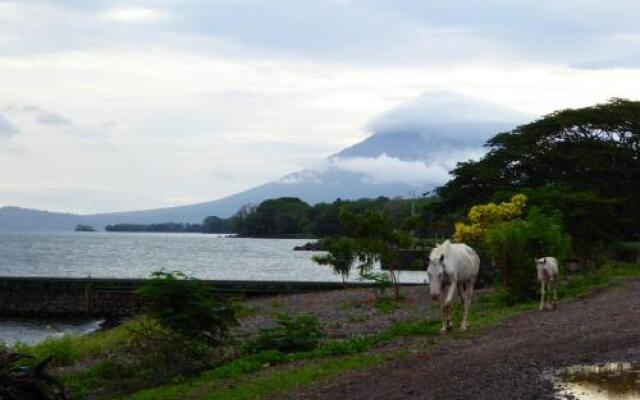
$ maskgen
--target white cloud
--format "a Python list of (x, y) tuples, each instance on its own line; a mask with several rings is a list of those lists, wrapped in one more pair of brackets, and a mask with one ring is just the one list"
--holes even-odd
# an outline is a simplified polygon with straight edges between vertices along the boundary
[(342, 159), (333, 159), (332, 166), (341, 170), (358, 173), (363, 175), (365, 181), (378, 184), (400, 182), (415, 185), (431, 184), (436, 185), (446, 181), (448, 178), (448, 170), (441, 165), (435, 164), (428, 164), (418, 161), (405, 161), (382, 154), (382, 155), (376, 158), (367, 158), (361, 157)]
[(5, 117), (1, 114), (0, 115), (0, 138), (5, 137), (7, 137), (17, 133), (17, 128)]
[(165, 12), (156, 9), (140, 7), (126, 7), (124, 8), (115, 8), (104, 11), (101, 15), (104, 19), (128, 23), (140, 23), (156, 21), (165, 17), (166, 16)]
[[(420, 126), (432, 118), (455, 119), (460, 114), (444, 107), (427, 114), (421, 110), (424, 104), (375, 118), (428, 90), (453, 90), (540, 115), (560, 108), (590, 105), (614, 96), (640, 99), (640, 63), (637, 57), (638, 9), (633, 2), (505, 2), (367, 1), (316, 2), (284, 1), (162, 2), (163, 8), (114, 6), (114, 1), (46, 1), (0, 2), (0, 75), (2, 79), (0, 110), (11, 104), (36, 104), (51, 115), (43, 118), (6, 112), (0, 118), (0, 135), (12, 137), (0, 142), (0, 203), (83, 212), (123, 210), (209, 200), (248, 188), (313, 165), (341, 149), (366, 137), (368, 128)], [(439, 147), (433, 159), (424, 164), (382, 157), (337, 163), (335, 167), (361, 172), (378, 182), (396, 177), (442, 182), (455, 160), (467, 157)], [(57, 194), (83, 187), (92, 195), (67, 197)], [(594, 61), (598, 69), (572, 68)], [(100, 190), (116, 193), (118, 198), (102, 194)]]
[(332, 158), (328, 163), (328, 168), (334, 168), (344, 171), (361, 174), (366, 182), (379, 184), (401, 182), (411, 185), (420, 186), (438, 186), (450, 179), (449, 172), (457, 162), (472, 159), (477, 159), (484, 153), (484, 149), (476, 149), (461, 151), (443, 148), (428, 161), (409, 161), (403, 160), (383, 154), (377, 157)]

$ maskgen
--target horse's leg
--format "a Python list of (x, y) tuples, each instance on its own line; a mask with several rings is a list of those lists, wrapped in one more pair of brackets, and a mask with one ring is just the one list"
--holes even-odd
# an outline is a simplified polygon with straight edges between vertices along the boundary
[(539, 309), (541, 312), (544, 308), (545, 287), (545, 279), (541, 279), (541, 300)]
[(468, 315), (472, 300), (474, 287), (474, 281), (472, 280), (467, 282), (465, 288), (464, 308), (463, 321), (461, 328), (461, 331), (466, 331), (468, 328)]
[(460, 330), (464, 331), (466, 330), (467, 322), (467, 301), (466, 288), (466, 284), (459, 284), (458, 287), (462, 305), (463, 311)]
[(440, 331), (442, 333), (446, 333), (447, 331), (448, 310), (449, 307), (446, 304), (445, 306), (444, 297), (441, 302), (442, 322), (442, 327)]
[(445, 298), (444, 303), (447, 308), (447, 323), (446, 327), (447, 331), (451, 330), (453, 326), (452, 321), (452, 316), (453, 300), (455, 292), (457, 285), (457, 281), (452, 281), (448, 287), (447, 294)]
[(554, 297), (553, 303), (553, 307), (556, 308), (558, 299), (557, 294), (558, 280), (556, 275), (556, 277), (553, 281), (553, 299)]

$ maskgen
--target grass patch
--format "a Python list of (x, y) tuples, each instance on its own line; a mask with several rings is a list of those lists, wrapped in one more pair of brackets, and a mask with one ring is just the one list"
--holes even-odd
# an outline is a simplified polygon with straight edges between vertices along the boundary
[(375, 299), (374, 304), (374, 308), (383, 314), (390, 314), (394, 312), (400, 308), (403, 300), (401, 299), (396, 300), (396, 299), (385, 297), (380, 297)]
[(126, 398), (132, 400), (162, 400), (179, 399), (234, 400), (253, 399), (283, 393), (319, 380), (325, 379), (335, 376), (344, 371), (371, 366), (381, 363), (385, 359), (380, 355), (364, 354), (356, 356), (309, 361), (294, 368), (287, 368), (275, 369), (254, 378), (256, 379), (220, 377), (220, 373), (204, 374), (194, 380), (177, 385), (156, 388), (143, 391)]
[(568, 277), (566, 281), (559, 287), (558, 294), (560, 299), (573, 299), (586, 297), (594, 291), (613, 286), (626, 278), (640, 276), (640, 264), (622, 263), (606, 265), (598, 269), (582, 273), (578, 275)]
[(17, 352), (27, 354), (39, 360), (52, 356), (51, 366), (68, 366), (87, 359), (108, 358), (115, 352), (119, 351), (129, 346), (132, 341), (131, 330), (139, 327), (144, 320), (141, 318), (128, 321), (121, 325), (112, 329), (101, 331), (79, 336), (68, 336), (49, 338), (35, 345), (30, 346), (19, 342), (12, 347)]

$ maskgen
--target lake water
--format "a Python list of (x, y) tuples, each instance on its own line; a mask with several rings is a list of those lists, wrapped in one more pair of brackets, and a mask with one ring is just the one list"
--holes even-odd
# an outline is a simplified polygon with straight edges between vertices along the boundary
[[(253, 239), (224, 237), (219, 235), (156, 233), (109, 233), (105, 232), (85, 233), (70, 232), (66, 233), (0, 233), (0, 276), (96, 277), (117, 278), (147, 278), (151, 272), (163, 268), (167, 270), (179, 270), (187, 274), (201, 279), (236, 280), (340, 281), (340, 277), (332, 274), (328, 267), (316, 265), (311, 259), (313, 252), (293, 251), (293, 247), (308, 242), (303, 239)], [(65, 322), (55, 323), (39, 321), (0, 321), (0, 340), (11, 343), (20, 337), (29, 342), (35, 342), (47, 336), (65, 333), (82, 333), (94, 322), (88, 321), (71, 323)], [(403, 272), (400, 277), (403, 282), (422, 282), (425, 278), (425, 272)], [(357, 281), (357, 273), (351, 279)]]
[[(156, 233), (79, 233), (0, 233), (0, 276), (98, 277), (139, 278), (148, 277), (151, 272), (163, 268), (167, 270), (179, 270), (189, 275), (203, 279), (240, 280), (340, 281), (339, 276), (333, 275), (328, 267), (316, 265), (311, 259), (313, 252), (293, 251), (293, 247), (308, 242), (303, 239), (253, 239), (225, 237), (219, 235)], [(407, 281), (423, 281), (425, 273), (405, 273), (400, 277)]]

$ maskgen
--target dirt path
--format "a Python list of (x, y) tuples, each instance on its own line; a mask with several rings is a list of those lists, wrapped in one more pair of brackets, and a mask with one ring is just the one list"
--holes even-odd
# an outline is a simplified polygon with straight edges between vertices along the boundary
[(546, 371), (562, 366), (587, 362), (617, 360), (640, 361), (640, 280), (632, 280), (620, 287), (602, 292), (589, 298), (562, 305), (553, 312), (530, 312), (511, 319), (507, 322), (482, 334), (436, 345), (426, 354), (388, 363), (376, 368), (356, 371), (328, 382), (322, 382), (286, 395), (285, 399), (360, 399), (365, 400), (388, 399), (554, 399), (552, 383), (544, 375)]

